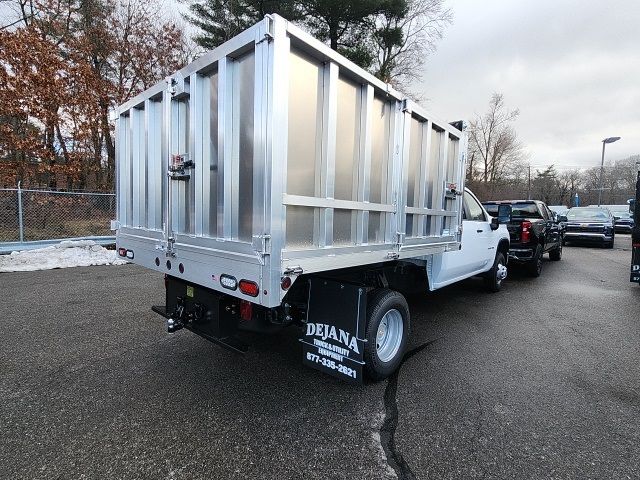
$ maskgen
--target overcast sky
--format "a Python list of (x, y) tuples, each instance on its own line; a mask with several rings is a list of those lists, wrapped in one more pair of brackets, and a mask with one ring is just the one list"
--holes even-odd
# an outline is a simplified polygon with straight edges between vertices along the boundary
[(468, 119), (487, 110), (489, 100), (493, 92), (503, 92), (507, 106), (521, 111), (515, 126), (521, 141), (525, 144), (532, 165), (557, 164), (560, 168), (596, 166), (600, 163), (602, 138), (621, 135), (622, 140), (607, 146), (605, 162), (640, 153), (640, 0), (611, 0), (607, 2), (590, 0), (447, 0), (454, 13), (454, 23), (447, 28), (437, 51), (427, 60), (423, 81), (413, 88), (429, 98), (425, 106), (437, 116), (448, 120)]

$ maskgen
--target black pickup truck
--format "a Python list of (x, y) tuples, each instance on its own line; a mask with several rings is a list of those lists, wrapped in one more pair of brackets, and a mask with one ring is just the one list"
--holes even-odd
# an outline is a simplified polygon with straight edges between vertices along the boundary
[(545, 253), (549, 253), (549, 259), (557, 261), (562, 258), (562, 229), (555, 214), (549, 210), (544, 202), (533, 200), (505, 200), (484, 202), (483, 205), (489, 214), (493, 216), (497, 215), (499, 204), (509, 204), (512, 208), (512, 221), (507, 225), (510, 235), (511, 242), (509, 252), (509, 260), (523, 264), (531, 276), (536, 277), (540, 276), (542, 268), (542, 258)]

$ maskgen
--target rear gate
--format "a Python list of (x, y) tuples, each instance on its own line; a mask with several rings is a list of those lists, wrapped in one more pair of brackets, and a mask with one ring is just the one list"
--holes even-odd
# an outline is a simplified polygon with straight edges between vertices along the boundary
[(512, 221), (511, 223), (507, 224), (507, 228), (509, 232), (511, 243), (520, 242), (521, 228), (522, 221)]
[[(118, 149), (118, 246), (134, 252), (135, 263), (241, 298), (262, 304), (270, 289), (262, 286), (263, 269), (268, 260), (269, 237), (265, 224), (265, 181), (267, 102), (267, 78), (264, 73), (271, 43), (261, 41), (266, 35), (266, 22), (262, 22), (202, 58), (202, 68), (184, 76), (179, 72), (121, 107), (117, 121)], [(253, 298), (239, 291), (222, 288), (220, 278), (224, 273), (255, 282), (260, 286), (257, 298)]]

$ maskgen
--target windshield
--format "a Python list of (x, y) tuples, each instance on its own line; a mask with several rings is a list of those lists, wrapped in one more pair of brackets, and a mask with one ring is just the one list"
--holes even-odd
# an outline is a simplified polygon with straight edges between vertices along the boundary
[(498, 208), (499, 208), (498, 204), (483, 204), (484, 207), (488, 214), (493, 217), (497, 217), (498, 215)]
[(610, 211), (611, 211), (613, 215), (623, 218), (629, 218), (630, 214), (628, 205), (625, 205), (621, 206), (614, 206), (608, 207)]
[[(537, 219), (542, 218), (542, 217), (535, 203), (522, 202), (520, 203), (511, 203), (512, 211), (512, 217), (536, 218)], [(490, 216), (494, 217), (498, 217), (498, 212), (499, 204), (488, 203), (484, 203), (483, 205)]]
[(567, 211), (568, 209), (566, 206), (556, 205), (552, 206), (548, 206), (548, 207), (550, 210), (555, 212), (561, 214)]
[(579, 208), (571, 208), (567, 213), (567, 219), (571, 220), (572, 219), (597, 220), (608, 220), (609, 218), (607, 212), (601, 209)]
[(512, 217), (540, 218), (542, 217), (535, 203), (513, 203), (512, 206)]

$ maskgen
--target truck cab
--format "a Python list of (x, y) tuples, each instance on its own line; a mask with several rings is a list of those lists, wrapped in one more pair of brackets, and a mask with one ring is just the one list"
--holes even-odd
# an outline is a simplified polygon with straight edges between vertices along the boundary
[(510, 220), (510, 207), (505, 205), (503, 217), (498, 219), (498, 209), (495, 218), (490, 216), (477, 198), (469, 189), (465, 189), (463, 196), (462, 231), (460, 246), (459, 250), (447, 252), (439, 257), (435, 257), (430, 282), (431, 289), (436, 289), (467, 278), (480, 275), (484, 276), (491, 291), (498, 291), (507, 275), (507, 265), (510, 240), (506, 222)]

